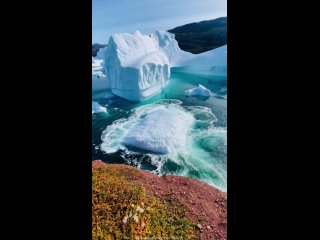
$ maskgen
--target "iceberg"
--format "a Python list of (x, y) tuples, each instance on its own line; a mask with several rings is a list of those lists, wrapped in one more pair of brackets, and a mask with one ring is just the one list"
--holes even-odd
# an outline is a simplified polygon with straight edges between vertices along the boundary
[(105, 54), (107, 47), (103, 47), (105, 48), (100, 48), (98, 52), (97, 53), (96, 57), (99, 59), (104, 59), (105, 58)]
[(153, 152), (164, 154), (172, 153), (186, 145), (187, 134), (189, 129), (195, 120), (192, 114), (185, 111), (181, 109), (174, 107), (166, 107), (168, 108), (157, 109), (147, 114), (143, 119), (136, 123), (133, 127), (128, 130), (128, 132), (123, 139), (123, 144), (126, 145)]
[(156, 40), (160, 50), (161, 51), (168, 57), (170, 65), (170, 67), (176, 67), (183, 66), (185, 61), (187, 61), (192, 59), (197, 55), (181, 50), (175, 38), (175, 35), (171, 33), (164, 31), (157, 31), (153, 33), (150, 36)]
[(165, 53), (160, 49), (158, 41), (152, 36), (144, 35), (137, 31), (131, 34), (127, 33), (115, 34), (110, 37), (107, 49), (105, 55), (105, 69), (107, 73), (107, 79), (110, 83), (112, 93), (118, 96), (131, 101), (141, 101), (155, 94), (165, 87), (168, 82), (170, 75), (170, 69), (169, 60)]
[(221, 75), (226, 76), (227, 56), (227, 45), (215, 49), (201, 54), (193, 54), (180, 49), (173, 33), (162, 31), (157, 31), (149, 35), (143, 35), (141, 32), (137, 31), (133, 33), (119, 33), (111, 36), (108, 43), (108, 47), (100, 49), (97, 55), (98, 62), (103, 58), (100, 68), (96, 67), (96, 71), (101, 71), (101, 65), (104, 69), (104, 72), (99, 72), (100, 75), (95, 75), (94, 81), (98, 82), (96, 78), (100, 78), (104, 84), (100, 87), (110, 88), (113, 94), (130, 101), (142, 101), (157, 93), (166, 86), (169, 80), (171, 67), (184, 67), (186, 71), (199, 72), (210, 75)]
[(199, 54), (191, 54), (194, 56), (186, 58), (182, 58), (182, 60), (178, 62), (178, 66), (185, 67), (187, 71), (193, 72), (197, 72), (202, 73), (208, 75), (213, 75), (226, 76), (227, 74), (227, 45)]
[(104, 107), (103, 107), (96, 102), (92, 102), (92, 114), (97, 113), (103, 112), (107, 112), (106, 108)]
[(213, 96), (213, 95), (211, 91), (200, 84), (199, 85), (199, 86), (185, 91), (185, 95), (190, 96), (198, 96), (209, 97)]
[[(107, 79), (106, 73), (104, 67), (104, 60), (99, 58), (100, 57), (92, 57), (92, 91), (101, 91), (105, 90), (110, 89), (110, 85)], [(100, 49), (98, 53), (102, 52), (101, 51), (101, 49)]]

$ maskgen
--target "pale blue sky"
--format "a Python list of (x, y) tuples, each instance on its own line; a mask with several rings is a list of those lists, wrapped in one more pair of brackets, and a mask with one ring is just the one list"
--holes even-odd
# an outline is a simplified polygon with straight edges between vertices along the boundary
[(167, 30), (182, 25), (193, 22), (212, 19), (223, 16), (227, 16), (227, 0), (92, 0), (92, 43), (107, 43), (110, 36), (115, 33), (124, 32), (134, 32), (135, 30), (139, 30), (144, 33), (150, 33), (156, 30)]

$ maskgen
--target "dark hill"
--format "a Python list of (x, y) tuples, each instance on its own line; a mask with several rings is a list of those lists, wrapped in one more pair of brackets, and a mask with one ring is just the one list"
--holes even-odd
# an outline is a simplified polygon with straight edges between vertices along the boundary
[(92, 45), (92, 56), (96, 56), (96, 55), (100, 48), (103, 48), (107, 46), (106, 44), (102, 44), (96, 43)]
[(179, 46), (182, 50), (197, 54), (211, 50), (227, 44), (227, 17), (222, 17), (216, 19), (187, 24), (182, 26), (177, 27), (168, 31), (175, 34), (175, 37), (178, 42)]

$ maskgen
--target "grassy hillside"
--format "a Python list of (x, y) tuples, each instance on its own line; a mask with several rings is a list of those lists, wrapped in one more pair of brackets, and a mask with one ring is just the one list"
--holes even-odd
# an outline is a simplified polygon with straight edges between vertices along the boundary
[(187, 216), (187, 212), (179, 205), (171, 201), (157, 198), (147, 193), (145, 189), (142, 185), (130, 181), (132, 177), (142, 178), (142, 174), (136, 169), (121, 168), (110, 165), (107, 167), (93, 168), (92, 185), (92, 240), (109, 239), (191, 239), (199, 239), (200, 235), (195, 223), (192, 222)]

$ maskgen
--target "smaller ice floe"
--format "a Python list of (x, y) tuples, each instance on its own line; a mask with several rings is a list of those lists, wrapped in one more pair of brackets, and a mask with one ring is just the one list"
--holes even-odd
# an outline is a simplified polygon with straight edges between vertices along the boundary
[(185, 95), (188, 96), (198, 96), (209, 97), (213, 96), (212, 92), (211, 91), (200, 84), (199, 85), (199, 86), (185, 91)]
[(104, 67), (104, 60), (100, 59), (96, 57), (93, 57), (92, 60), (92, 91), (95, 92), (104, 91), (110, 88), (110, 85), (107, 79), (106, 73)]
[(189, 129), (195, 120), (193, 116), (189, 113), (184, 111), (177, 108), (166, 108), (160, 109), (151, 112), (130, 129), (124, 138), (123, 141), (124, 144), (145, 150), (158, 153), (165, 154), (172, 153), (184, 146), (186, 143), (186, 137)]
[(103, 112), (107, 112), (106, 108), (100, 105), (96, 102), (92, 102), (92, 114), (97, 113)]

